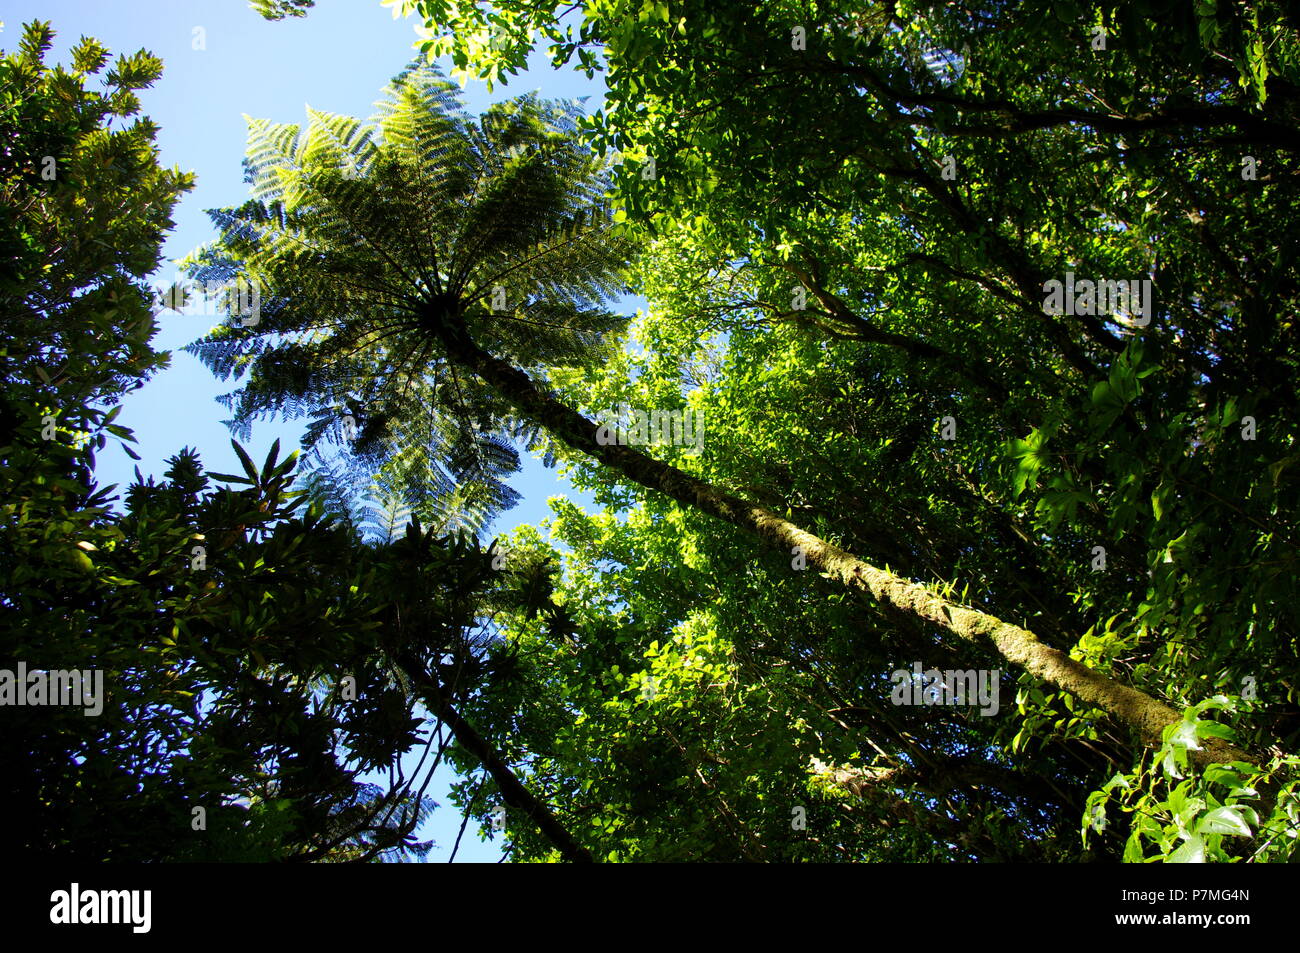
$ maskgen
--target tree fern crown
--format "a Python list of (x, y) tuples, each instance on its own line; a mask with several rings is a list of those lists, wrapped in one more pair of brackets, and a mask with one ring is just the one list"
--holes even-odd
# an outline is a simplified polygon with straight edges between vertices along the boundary
[(537, 426), (522, 422), (498, 395), (446, 359), (444, 342), (467, 334), (480, 347), (544, 380), (549, 368), (601, 361), (618, 342), (626, 321), (608, 307), (625, 288), (632, 243), (609, 221), (609, 169), (583, 146), (576, 136), (577, 105), (528, 95), (493, 106), (477, 120), (463, 112), (456, 87), (431, 65), (409, 67), (389, 84), (369, 121), (309, 109), (306, 126), (250, 118), (245, 170), (252, 196), (242, 207), (210, 212), (221, 237), (187, 260), (191, 275), (204, 280), (240, 277), (261, 289), (257, 320), (234, 319), (188, 347), (219, 377), (240, 379), (243, 385), (225, 398), (232, 429), (246, 435), (253, 419), (311, 417), (303, 439), (306, 464), (320, 466), (331, 447), (350, 449), (349, 466), (370, 477), (383, 468), (385, 485), (403, 495), (428, 525), (440, 525), (453, 495), (476, 513), (468, 522), (479, 527), (518, 498), (503, 480), (520, 467), (515, 442), (532, 449), (544, 440)]

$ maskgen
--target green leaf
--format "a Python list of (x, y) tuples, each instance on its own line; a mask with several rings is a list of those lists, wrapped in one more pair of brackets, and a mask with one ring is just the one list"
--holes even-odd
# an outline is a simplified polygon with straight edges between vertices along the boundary
[(245, 485), (256, 486), (256, 482), (248, 480), (246, 477), (212, 471), (208, 473), (209, 477), (216, 481), (236, 485), (244, 484)]
[(248, 479), (242, 482), (247, 482), (254, 486), (259, 485), (259, 472), (251, 457), (247, 453), (238, 442), (232, 439), (231, 444), (235, 451), (244, 469)]
[(281, 443), (277, 437), (270, 449), (263, 465), (259, 479), (259, 483), (264, 484), (270, 481), (273, 477), (276, 466), (276, 461)]
[(1252, 833), (1251, 827), (1244, 820), (1242, 807), (1229, 805), (1215, 809), (1202, 816), (1196, 824), (1196, 833), (1224, 834), (1249, 837)]
[(1200, 837), (1193, 835), (1169, 856), (1167, 863), (1205, 863), (1205, 844)]

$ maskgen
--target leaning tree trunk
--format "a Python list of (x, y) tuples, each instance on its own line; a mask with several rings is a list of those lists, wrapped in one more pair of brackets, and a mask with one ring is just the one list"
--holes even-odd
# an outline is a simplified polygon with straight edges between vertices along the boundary
[[(1148, 695), (1096, 671), (1043, 642), (1031, 631), (1002, 621), (992, 615), (942, 598), (923, 586), (873, 566), (766, 509), (720, 490), (707, 482), (625, 445), (604, 445), (597, 440), (599, 425), (539, 388), (525, 372), (479, 348), (462, 325), (443, 323), (437, 329), (449, 358), (477, 374), (516, 406), (522, 415), (543, 426), (572, 447), (585, 452), (643, 486), (664, 493), (680, 503), (718, 517), (789, 551), (798, 545), (809, 563), (851, 588), (868, 594), (879, 602), (927, 620), (972, 643), (989, 646), (1009, 662), (1099, 708), (1131, 727), (1149, 742), (1160, 743), (1163, 729), (1182, 720), (1179, 712)], [(1255, 760), (1252, 756), (1218, 739), (1205, 739), (1203, 749), (1188, 752), (1196, 763)]]
[(451, 730), (458, 743), (480, 761), (497, 784), (507, 804), (524, 812), (547, 839), (559, 850), (562, 857), (567, 861), (591, 863), (593, 858), (589, 851), (577, 841), (545, 804), (531, 793), (497, 751), (459, 712), (447, 699), (442, 687), (413, 656), (403, 655), (397, 661), (404, 672), (421, 691), (422, 696), (431, 709)]

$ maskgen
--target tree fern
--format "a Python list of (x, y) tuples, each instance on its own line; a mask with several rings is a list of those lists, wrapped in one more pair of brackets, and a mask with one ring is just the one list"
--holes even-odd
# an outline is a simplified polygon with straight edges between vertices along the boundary
[(240, 382), (228, 399), (232, 428), (246, 431), (252, 419), (309, 419), (303, 440), (306, 466), (316, 466), (346, 446), (349, 486), (368, 478), (430, 526), (480, 530), (496, 514), (519, 499), (504, 481), (520, 468), (516, 444), (550, 449), (537, 426), (521, 422), (497, 392), (445, 359), (434, 323), (451, 309), (470, 321), (477, 342), (501, 358), (544, 379), (549, 368), (600, 361), (615, 347), (626, 320), (608, 310), (609, 302), (624, 290), (622, 270), (632, 250), (609, 229), (607, 170), (574, 137), (578, 106), (527, 96), (497, 105), (476, 120), (463, 112), (456, 87), (432, 66), (418, 64), (393, 79), (369, 122), (309, 109), (306, 126), (250, 119), (245, 169), (253, 197), (242, 206), (210, 213), (220, 238), (186, 263), (195, 278), (228, 280), (237, 274), (259, 285), (262, 307), (255, 323), (231, 320), (187, 348), (221, 379)]

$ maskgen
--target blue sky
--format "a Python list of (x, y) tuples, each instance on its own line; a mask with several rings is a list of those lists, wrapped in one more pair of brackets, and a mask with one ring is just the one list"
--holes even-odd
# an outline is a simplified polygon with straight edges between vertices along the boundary
[[(245, 115), (281, 122), (306, 122), (306, 108), (369, 117), (381, 89), (414, 55), (414, 21), (394, 19), (378, 0), (323, 0), (307, 17), (267, 23), (239, 0), (11, 0), (0, 7), (0, 47), (15, 48), (23, 24), (35, 19), (48, 20), (58, 35), (46, 62), (68, 62), (67, 51), (84, 35), (96, 37), (116, 55), (144, 48), (164, 59), (162, 80), (140, 94), (144, 112), (160, 126), (158, 140), (162, 164), (197, 173), (197, 187), (179, 202), (156, 281), (169, 283), (177, 277), (174, 262), (214, 237), (205, 209), (240, 204), (248, 195), (241, 168), (246, 138)], [(153, 347), (171, 352), (171, 366), (126, 400), (118, 423), (134, 429), (142, 473), (162, 476), (165, 460), (186, 445), (197, 448), (208, 471), (241, 472), (222, 421), (228, 414), (213, 398), (229, 389), (181, 347), (207, 332), (216, 318), (165, 311)], [(598, 108), (604, 84), (572, 71), (554, 72), (543, 54), (535, 54), (532, 70), (489, 95), (482, 83), (471, 83), (463, 96), (470, 112), (478, 113), (490, 103), (539, 88), (546, 97), (591, 97), (587, 109)], [(523, 523), (537, 523), (549, 514), (546, 497), (562, 493), (591, 509), (592, 499), (529, 458), (513, 484), (525, 499), (492, 528), (503, 535)], [(419, 835), (438, 842), (430, 860), (447, 860), (461, 817), (448, 805), (437, 811)], [(297, 424), (256, 424), (247, 450), (258, 461), (278, 437), (285, 452), (297, 448), (301, 427)], [(135, 463), (111, 443), (98, 460), (97, 476), (101, 484), (130, 484)], [(496, 860), (501, 856), (497, 845), (479, 843), (472, 829), (467, 832), (456, 860)], [(448, 778), (440, 770), (428, 792), (441, 803)], [(629, 313), (644, 302), (631, 298), (622, 304)]]

